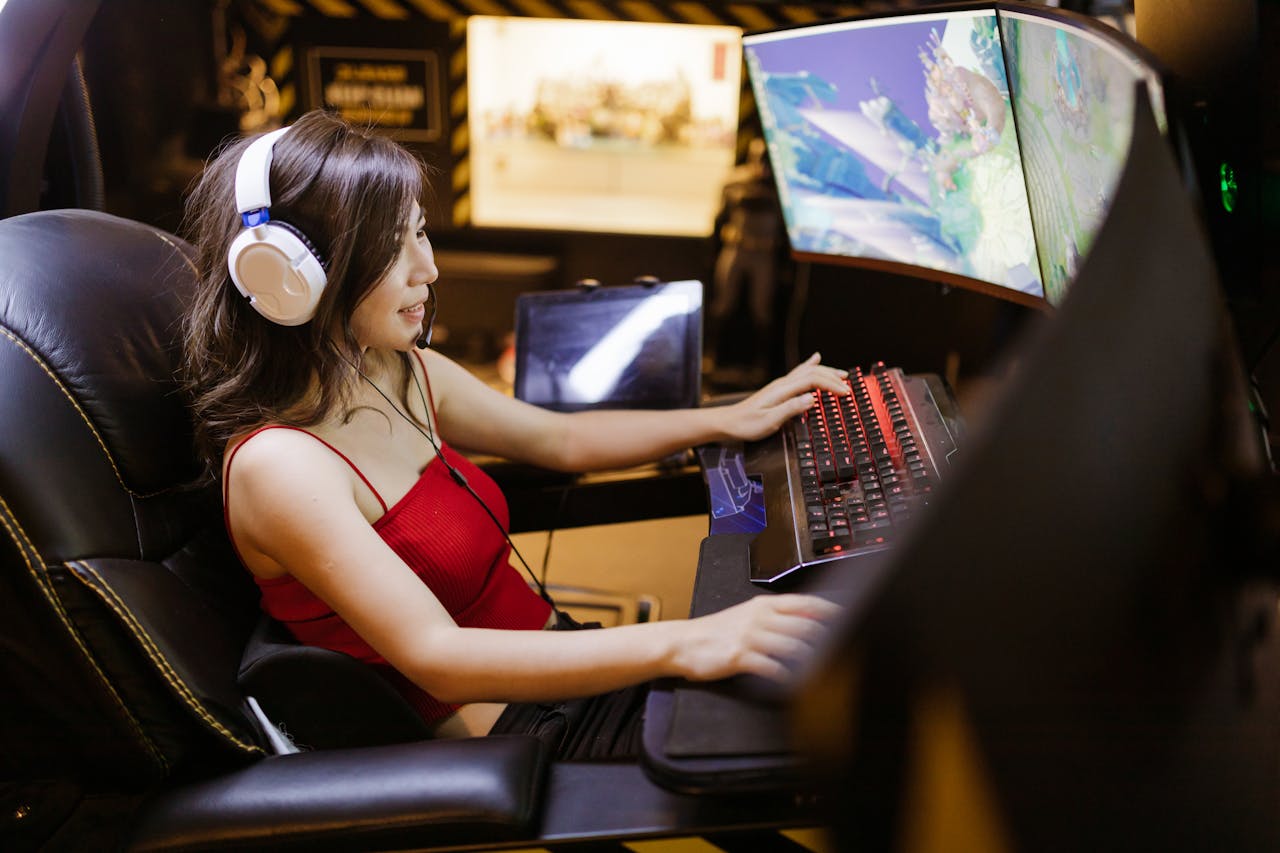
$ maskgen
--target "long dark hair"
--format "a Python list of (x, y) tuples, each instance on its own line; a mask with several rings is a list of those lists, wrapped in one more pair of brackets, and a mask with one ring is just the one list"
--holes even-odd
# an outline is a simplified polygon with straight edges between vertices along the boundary
[[(193, 403), (197, 449), (206, 462), (207, 474), (216, 478), (224, 448), (233, 436), (259, 424), (278, 422), (310, 427), (346, 405), (354, 366), (362, 355), (349, 325), (353, 310), (396, 261), (413, 202), (423, 203), (429, 189), (428, 166), (389, 138), (353, 126), (321, 110), (304, 114), (274, 146), (270, 177), (271, 217), (294, 225), (309, 237), (327, 263), (327, 282), (313, 320), (299, 326), (279, 326), (256, 312), (231, 282), (227, 264), (227, 249), (242, 227), (234, 196), (236, 166), (251, 137), (228, 144), (210, 161), (187, 200), (183, 233), (197, 247), (200, 284), (184, 320), (184, 383)], [(404, 382), (409, 380), (407, 357), (401, 353)]]

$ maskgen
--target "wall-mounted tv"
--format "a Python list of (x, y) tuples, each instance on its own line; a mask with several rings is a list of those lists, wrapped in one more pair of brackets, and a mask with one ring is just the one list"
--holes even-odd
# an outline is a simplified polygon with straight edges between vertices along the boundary
[(730, 26), (475, 16), (467, 24), (467, 77), (472, 225), (483, 226), (688, 236), (710, 235), (726, 177), (734, 165), (741, 82), (741, 30)]

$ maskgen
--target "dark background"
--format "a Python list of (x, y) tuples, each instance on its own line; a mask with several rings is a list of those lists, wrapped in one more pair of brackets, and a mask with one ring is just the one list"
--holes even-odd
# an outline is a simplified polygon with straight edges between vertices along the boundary
[[(438, 170), (430, 226), (441, 269), (441, 346), (471, 360), (494, 357), (510, 329), (515, 292), (568, 286), (587, 277), (612, 285), (643, 276), (711, 281), (716, 239), (471, 227), (457, 209), (466, 192), (465, 137), (459, 145), (455, 131), (466, 126), (465, 64), (457, 61), (464, 44), (466, 8), (443, 1), (431, 7), (449, 12), (447, 20), (428, 18), (415, 3), (395, 0), (405, 17), (391, 21), (352, 1), (347, 18), (326, 17), (309, 4), (253, 0), (103, 0), (84, 41), (81, 56), (102, 155), (106, 210), (181, 233), (182, 197), (217, 144), (238, 132), (246, 106), (228, 83), (246, 70), (236, 56), (254, 57), (284, 95), (286, 122), (308, 107), (301, 77), (305, 45), (346, 39), (353, 44), (421, 47), (438, 53), (446, 133), (438, 142), (406, 142)], [(799, 267), (784, 259), (780, 271), (770, 365), (774, 374), (818, 348), (829, 363), (851, 365), (883, 360), (912, 372), (937, 372), (957, 384), (991, 375), (1003, 347), (1032, 313), (981, 295), (891, 273), (821, 265)], [(1206, 197), (1247, 358), (1271, 409), (1280, 404), (1280, 369), (1273, 351), (1280, 299), (1274, 260), (1266, 258), (1258, 222), (1276, 223), (1277, 119), (1280, 109), (1274, 56), (1276, 3), (1260, 2), (1250, 10), (1261, 31), (1259, 56), (1201, 57), (1182, 63), (1178, 26), (1160, 47), (1193, 85), (1186, 88), (1189, 116), (1222, 138), (1245, 140), (1245, 155), (1262, 164), (1246, 226), (1241, 216), (1226, 221)], [(789, 23), (798, 8), (821, 19), (928, 4), (903, 1), (852, 4), (700, 3), (698, 18), (760, 30)], [(1132, 0), (1066, 0), (1058, 5), (1114, 20), (1135, 10)], [(45, 208), (70, 204), (57, 180), (57, 140), (51, 145)], [(759, 129), (748, 87), (744, 87), (739, 152)], [(1138, 21), (1160, 19), (1165, 0), (1138, 0)], [(671, 21), (688, 21), (689, 7), (656, 3), (650, 6)], [(750, 340), (744, 310), (730, 322), (729, 340)], [(632, 17), (634, 7), (606, 0), (599, 7), (620, 20)], [(1197, 112), (1208, 98), (1223, 106), (1215, 113)], [(1205, 74), (1205, 67), (1230, 67), (1236, 71)], [(1214, 150), (1201, 133), (1200, 150)]]

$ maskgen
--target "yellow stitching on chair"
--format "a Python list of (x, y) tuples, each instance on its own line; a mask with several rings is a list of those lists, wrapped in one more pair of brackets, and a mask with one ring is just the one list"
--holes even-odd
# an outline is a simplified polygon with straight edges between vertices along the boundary
[(125, 604), (95, 569), (82, 559), (73, 562), (94, 577), (100, 587), (91, 584), (76, 573), (71, 573), (87, 587), (97, 593), (112, 610), (116, 612), (141, 643), (147, 655), (186, 702), (209, 726), (246, 752), (263, 753), (262, 748), (241, 740), (209, 713), (181, 679)]
[[(166, 773), (171, 769), (167, 758), (146, 733), (109, 680), (71, 622), (46, 572), (38, 569), (33, 564), (30, 555), (38, 553), (6, 502), (0, 496), (0, 521), (17, 547), (28, 570), (87, 662), (100, 679), (103, 687), (116, 703), (123, 716), (143, 745)], [(161, 494), (164, 490), (146, 494), (137, 493), (127, 485), (112, 455), (95, 426), (58, 376), (49, 367), (40, 356), (8, 329), (0, 327), (0, 334), (7, 338), (26, 354), (53, 382), (85, 424), (104, 454), (122, 488), (134, 498), (146, 498)], [(152, 232), (175, 250), (193, 272), (197, 272), (194, 264), (173, 242), (157, 232)]]
[(147, 498), (162, 494), (165, 490), (144, 494), (135, 492), (126, 484), (116, 463), (101, 436), (87, 415), (59, 378), (38, 355), (8, 329), (0, 327), (0, 334), (7, 338), (25, 352), (42, 371), (47, 374), (84, 422), (106, 457), (117, 479), (126, 492), (136, 498)]
[[(0, 521), (4, 521), (11, 538), (19, 548), (27, 565), (28, 569), (41, 587), (51, 599), (56, 597), (51, 584), (34, 569), (27, 555), (27, 549), (33, 554), (37, 555), (38, 551), (17, 522), (16, 518), (2, 497), (0, 497)], [(11, 523), (5, 519), (12, 519)]]
[(103, 686), (117, 704), (124, 717), (146, 749), (151, 753), (166, 774), (170, 771), (169, 761), (142, 728), (98, 664), (69, 618), (49, 579), (32, 564), (29, 554), (36, 554), (37, 550), (20, 526), (6, 502), (0, 496), (0, 521), (17, 547), (29, 572), (35, 579), (59, 618), (93, 670), (98, 674)]

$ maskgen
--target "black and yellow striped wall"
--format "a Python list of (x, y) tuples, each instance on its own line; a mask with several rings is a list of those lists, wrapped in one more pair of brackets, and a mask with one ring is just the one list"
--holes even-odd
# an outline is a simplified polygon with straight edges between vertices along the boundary
[[(734, 26), (748, 32), (918, 5), (913, 1), (815, 4), (756, 2), (705, 3), (688, 0), (414, 0), (255, 0), (255, 14), (243, 16), (266, 45), (269, 72), (280, 92), (278, 110), (281, 118), (289, 118), (299, 102), (293, 46), (282, 37), (291, 18), (313, 16), (341, 19), (371, 18), (386, 21), (429, 20), (448, 23), (449, 39), (445, 76), (449, 136), (451, 216), (453, 226), (462, 227), (470, 222), (470, 180), (467, 84), (466, 19), (473, 15), (556, 18)], [(744, 73), (739, 110), (738, 156), (741, 160), (751, 137), (760, 133), (749, 85)]]

